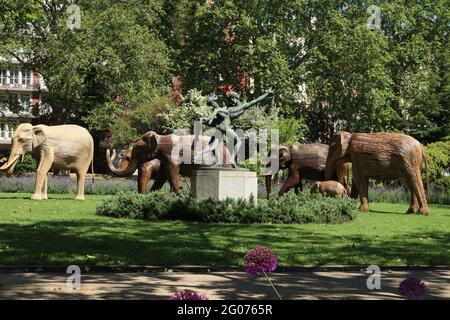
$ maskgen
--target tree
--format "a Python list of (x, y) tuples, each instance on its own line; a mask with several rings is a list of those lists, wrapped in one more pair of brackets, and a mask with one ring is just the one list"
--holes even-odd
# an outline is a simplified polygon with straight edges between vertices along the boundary
[[(53, 123), (80, 122), (84, 119), (91, 122), (91, 128), (105, 130), (114, 120), (114, 115), (122, 116), (125, 109), (135, 108), (156, 95), (168, 90), (170, 63), (167, 46), (161, 41), (156, 27), (159, 22), (157, 6), (159, 2), (140, 0), (123, 1), (107, 0), (82, 0), (78, 2), (80, 17), (80, 28), (71, 28), (71, 20), (78, 11), (70, 9), (70, 1), (53, 1), (35, 0), (27, 1), (5, 0), (0, 13), (6, 19), (8, 27), (0, 32), (0, 40), (2, 44), (0, 55), (5, 57), (14, 56), (31, 69), (43, 75), (48, 89), (44, 96), (44, 101), (52, 106), (53, 111), (48, 122)], [(95, 123), (97, 110), (108, 109), (103, 122)]]
[[(445, 57), (448, 39), (449, 12), (445, 0), (425, 0), (406, 4), (402, 1), (353, 1), (340, 5), (328, 1), (310, 0), (251, 0), (245, 1), (217, 0), (210, 4), (200, 0), (194, 1), (177, 0), (163, 6), (171, 26), (182, 17), (176, 32), (165, 38), (172, 48), (175, 73), (182, 74), (185, 90), (200, 88), (204, 92), (214, 91), (219, 84), (232, 84), (245, 98), (257, 95), (269, 87), (274, 87), (277, 93), (272, 106), (278, 108), (280, 114), (289, 117), (304, 118), (310, 127), (309, 141), (326, 140), (337, 130), (360, 131), (402, 131), (425, 141), (440, 139), (448, 133), (448, 96), (445, 92), (448, 69)], [(371, 14), (366, 11), (373, 4), (379, 6), (381, 14), (380, 28), (373, 30), (366, 25)], [(254, 87), (248, 86), (248, 78), (253, 78)]]

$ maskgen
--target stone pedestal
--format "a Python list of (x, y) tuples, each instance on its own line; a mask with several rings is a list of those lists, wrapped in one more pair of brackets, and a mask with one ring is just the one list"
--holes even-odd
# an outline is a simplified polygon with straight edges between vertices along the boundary
[(200, 199), (210, 199), (223, 200), (227, 198), (240, 199), (244, 199), (249, 200), (252, 194), (255, 202), (257, 201), (257, 173), (246, 169), (224, 168), (199, 168), (201, 169), (194, 170), (191, 179), (191, 190), (193, 197)]

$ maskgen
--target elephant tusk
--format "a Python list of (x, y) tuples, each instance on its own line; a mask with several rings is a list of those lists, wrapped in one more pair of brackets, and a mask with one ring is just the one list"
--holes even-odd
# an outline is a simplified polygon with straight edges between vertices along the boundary
[(8, 162), (1, 167), (0, 170), (0, 171), (4, 171), (7, 170), (19, 159), (20, 155), (16, 155), (10, 162)]
[(116, 157), (116, 152), (114, 148), (112, 151), (112, 155), (111, 152), (111, 151), (109, 148), (108, 150), (107, 148), (106, 153), (107, 158), (108, 158), (112, 161), (114, 161)]

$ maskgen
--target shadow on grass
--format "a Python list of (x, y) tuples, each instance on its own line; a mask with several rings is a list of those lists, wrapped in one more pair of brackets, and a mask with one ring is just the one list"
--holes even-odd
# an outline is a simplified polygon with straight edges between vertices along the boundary
[(274, 225), (249, 225), (205, 224), (174, 221), (152, 222), (109, 220), (102, 221), (79, 220), (75, 221), (45, 221), (28, 225), (0, 224), (0, 265), (68, 265), (72, 264), (103, 265), (155, 265), (159, 266), (182, 265), (237, 265), (242, 263), (243, 254), (254, 246), (261, 245), (271, 247), (277, 254), (282, 265), (313, 265), (350, 264), (367, 265), (374, 264), (387, 265), (391, 264), (416, 265), (450, 265), (450, 232), (419, 232), (400, 234), (387, 240), (359, 234), (337, 236), (318, 231), (312, 232), (289, 225), (281, 227)]
[(374, 210), (370, 209), (369, 212), (364, 212), (369, 214), (372, 213), (382, 213), (386, 214), (401, 215), (406, 215), (406, 209), (405, 212), (392, 211), (376, 210)]

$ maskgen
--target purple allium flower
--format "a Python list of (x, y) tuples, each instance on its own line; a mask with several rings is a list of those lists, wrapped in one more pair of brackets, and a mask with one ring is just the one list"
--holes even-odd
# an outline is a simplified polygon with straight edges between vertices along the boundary
[(184, 291), (177, 292), (169, 299), (172, 300), (208, 300), (208, 298), (203, 294), (198, 294), (192, 291), (188, 290), (184, 290)]
[(415, 278), (407, 278), (401, 282), (399, 288), (399, 292), (402, 296), (411, 299), (423, 300), (425, 293), (425, 283), (419, 279)]
[(250, 278), (258, 277), (266, 273), (273, 272), (277, 266), (277, 262), (275, 254), (273, 253), (271, 249), (264, 247), (257, 247), (245, 253), (244, 260), (244, 270)]

